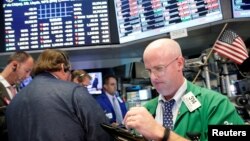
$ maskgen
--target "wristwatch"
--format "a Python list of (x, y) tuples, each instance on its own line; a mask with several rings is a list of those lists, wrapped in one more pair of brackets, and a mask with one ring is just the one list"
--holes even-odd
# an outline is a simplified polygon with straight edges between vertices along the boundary
[(170, 129), (166, 127), (164, 130), (164, 135), (162, 139), (162, 141), (167, 141), (169, 137), (170, 133)]

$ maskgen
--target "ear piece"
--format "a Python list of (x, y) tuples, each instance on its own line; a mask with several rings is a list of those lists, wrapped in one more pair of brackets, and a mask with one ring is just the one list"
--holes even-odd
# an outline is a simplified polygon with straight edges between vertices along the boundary
[(14, 64), (12, 69), (13, 71), (14, 72), (15, 72), (17, 68), (17, 64)]

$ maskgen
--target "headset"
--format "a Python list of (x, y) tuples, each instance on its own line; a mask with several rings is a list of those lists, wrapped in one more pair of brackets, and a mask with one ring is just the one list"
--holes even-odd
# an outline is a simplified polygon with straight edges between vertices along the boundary
[[(65, 62), (64, 65), (64, 72), (66, 72), (70, 71), (70, 63), (67, 55), (62, 52), (60, 52), (63, 57)], [(66, 65), (67, 65), (67, 66), (66, 67)]]

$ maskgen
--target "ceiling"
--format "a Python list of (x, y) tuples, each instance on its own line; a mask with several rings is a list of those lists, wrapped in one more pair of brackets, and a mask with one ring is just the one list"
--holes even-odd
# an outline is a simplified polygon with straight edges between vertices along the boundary
[[(169, 37), (168, 33), (163, 35), (153, 37), (132, 42), (124, 44), (110, 45), (102, 46), (82, 47), (71, 49), (63, 48), (68, 52), (73, 69), (87, 69), (106, 68), (110, 68), (129, 63), (134, 62), (140, 62), (144, 48), (146, 47), (149, 42), (158, 38)], [(191, 58), (198, 55), (198, 56), (206, 49), (212, 46), (224, 25), (225, 22), (229, 22), (227, 27), (233, 30), (244, 39), (248, 38), (250, 34), (250, 19), (243, 19), (245, 20), (229, 21), (224, 21), (211, 24), (207, 24), (202, 26), (190, 28), (188, 30), (188, 36), (183, 38), (175, 39), (180, 43), (183, 53), (186, 58)], [(0, 53), (0, 67), (3, 69), (10, 53)], [(29, 53), (36, 59), (41, 51), (30, 51)]]

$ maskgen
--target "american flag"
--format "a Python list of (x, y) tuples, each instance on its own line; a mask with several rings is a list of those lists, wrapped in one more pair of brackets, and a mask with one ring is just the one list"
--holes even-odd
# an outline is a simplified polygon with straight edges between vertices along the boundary
[(220, 37), (216, 42), (213, 49), (216, 52), (220, 55), (229, 59), (238, 64), (242, 64), (244, 60), (248, 58), (248, 53), (245, 45), (243, 40), (237, 34), (230, 30), (225, 30)]

